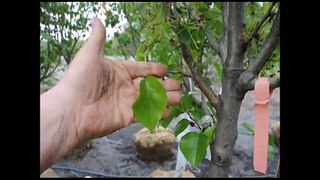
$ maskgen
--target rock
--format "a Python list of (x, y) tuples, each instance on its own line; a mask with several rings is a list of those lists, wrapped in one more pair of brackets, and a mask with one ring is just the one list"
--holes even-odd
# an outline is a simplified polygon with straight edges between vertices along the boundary
[[(156, 170), (150, 174), (150, 177), (175, 177), (175, 171), (171, 170), (172, 171), (165, 171), (158, 169)], [(182, 177), (196, 178), (195, 177), (195, 175), (189, 171), (185, 171), (183, 172), (182, 173)]]
[(163, 161), (167, 160), (171, 155), (172, 157), (172, 148), (175, 141), (175, 137), (172, 130), (168, 128), (164, 129), (163, 127), (159, 127), (154, 133), (150, 133), (149, 129), (144, 128), (139, 131), (133, 135), (133, 140), (140, 159), (148, 161)]
[(280, 147), (280, 121), (276, 121), (278, 122), (273, 123), (271, 127), (272, 133), (274, 137), (276, 145), (279, 147)]
[(57, 173), (50, 168), (49, 168), (41, 174), (40, 177), (59, 177)]

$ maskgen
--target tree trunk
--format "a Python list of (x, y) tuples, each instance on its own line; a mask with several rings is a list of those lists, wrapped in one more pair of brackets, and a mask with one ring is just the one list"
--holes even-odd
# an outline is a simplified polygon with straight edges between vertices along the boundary
[(219, 99), (219, 103), (217, 109), (217, 128), (214, 143), (210, 145), (212, 155), (211, 166), (209, 170), (209, 177), (228, 177), (233, 155), (233, 148), (237, 138), (238, 130), (237, 132), (238, 117), (241, 105), (244, 95), (239, 89), (238, 84), (238, 80), (243, 70), (244, 50), (243, 31), (245, 16), (245, 3), (234, 2), (224, 3), (224, 14), (226, 14), (228, 18), (227, 22), (224, 23), (229, 27), (225, 29), (224, 39), (226, 40), (223, 44), (227, 47), (223, 49), (226, 52), (223, 66), (222, 89), (222, 93)]
[(233, 148), (238, 134), (237, 127), (238, 117), (243, 97), (239, 96), (235, 86), (239, 76), (240, 72), (232, 74), (231, 72), (225, 72), (223, 75), (223, 81), (222, 92), (217, 112), (217, 129), (214, 144), (210, 145), (212, 157), (211, 164), (209, 171), (209, 177), (228, 177), (233, 155)]

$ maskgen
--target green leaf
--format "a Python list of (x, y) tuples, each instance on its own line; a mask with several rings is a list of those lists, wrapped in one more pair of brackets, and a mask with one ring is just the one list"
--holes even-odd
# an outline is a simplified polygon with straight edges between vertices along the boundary
[(274, 136), (271, 134), (269, 134), (268, 139), (268, 144), (271, 146), (275, 146)]
[(222, 67), (220, 63), (214, 63), (216, 77), (219, 82), (223, 81), (222, 80), (222, 71), (223, 73)]
[(142, 42), (146, 41), (150, 33), (149, 32), (147, 28), (143, 28), (141, 32), (140, 33), (140, 42)]
[(216, 19), (213, 21), (214, 30), (214, 34), (219, 37), (222, 35), (223, 31), (223, 25), (221, 21)]
[(188, 133), (182, 137), (180, 142), (179, 144), (181, 151), (187, 160), (193, 167), (197, 167), (200, 165), (206, 154), (206, 150), (207, 146), (206, 147), (207, 142), (207, 138), (208, 139), (206, 135), (197, 133), (198, 132), (190, 132)]
[(209, 87), (210, 87), (212, 83), (210, 79), (211, 78), (205, 77), (204, 78), (204, 83)]
[(275, 160), (274, 159), (275, 152), (275, 148), (273, 146), (269, 146), (268, 151), (268, 156), (271, 161)]
[(268, 149), (268, 156), (271, 161), (272, 161), (274, 160), (275, 150), (276, 145), (274, 140), (274, 136), (271, 134), (269, 134), (268, 141), (269, 148)]
[(205, 114), (202, 109), (197, 107), (198, 106), (194, 106), (194, 107), (190, 112), (193, 117), (196, 121), (199, 121)]
[(251, 135), (254, 135), (254, 130), (252, 126), (245, 122), (243, 123), (242, 124), (242, 125), (244, 128), (248, 130)]
[(180, 41), (184, 43), (189, 44), (190, 40), (190, 35), (187, 29), (185, 27), (178, 35)]
[(164, 88), (157, 78), (153, 77), (154, 76), (149, 76), (141, 81), (140, 84), (140, 91), (138, 99), (134, 102), (133, 106), (133, 110), (134, 116), (138, 122), (142, 124), (143, 126), (147, 128), (152, 132), (155, 127), (162, 116), (166, 109), (167, 103), (167, 99), (166, 92)]
[(207, 146), (214, 140), (214, 136), (216, 128), (215, 126), (210, 126), (208, 127), (201, 133), (207, 136), (207, 138), (208, 138), (206, 143), (207, 143), (206, 147)]
[(143, 44), (139, 44), (141, 45), (137, 48), (136, 57), (137, 61), (144, 61), (145, 60), (146, 52), (146, 46)]
[(179, 105), (176, 105), (171, 107), (171, 112), (168, 118), (164, 120), (162, 120), (160, 121), (160, 125), (165, 128), (169, 125), (173, 118), (174, 118), (181, 114), (182, 112)]
[(185, 111), (189, 111), (193, 106), (193, 100), (192, 100), (190, 95), (184, 95), (181, 100), (181, 105), (183, 110)]
[(190, 121), (186, 119), (181, 119), (183, 120), (179, 121), (180, 122), (176, 125), (175, 130), (175, 135), (176, 137), (187, 128), (190, 123)]

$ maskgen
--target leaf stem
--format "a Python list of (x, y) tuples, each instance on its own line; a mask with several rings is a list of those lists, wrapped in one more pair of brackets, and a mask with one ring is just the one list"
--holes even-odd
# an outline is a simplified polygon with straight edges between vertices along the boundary
[(202, 130), (202, 129), (195, 119), (188, 113), (190, 112), (187, 112), (188, 115), (192, 121), (196, 124), (198, 129), (201, 130)]

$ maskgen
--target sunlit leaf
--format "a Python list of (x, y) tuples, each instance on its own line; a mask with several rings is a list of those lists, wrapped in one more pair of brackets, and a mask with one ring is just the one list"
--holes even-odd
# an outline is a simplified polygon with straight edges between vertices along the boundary
[(153, 77), (154, 76), (149, 76), (141, 81), (140, 84), (140, 90), (138, 99), (134, 102), (132, 109), (133, 109), (134, 116), (139, 123), (140, 123), (151, 131), (154, 129), (158, 122), (161, 118), (166, 109), (167, 103), (167, 99), (166, 92), (164, 88), (157, 78)]

